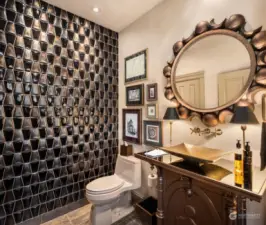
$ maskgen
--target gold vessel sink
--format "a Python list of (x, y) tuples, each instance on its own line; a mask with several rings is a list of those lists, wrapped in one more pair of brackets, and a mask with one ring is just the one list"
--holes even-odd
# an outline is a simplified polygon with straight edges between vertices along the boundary
[(224, 156), (233, 153), (232, 151), (227, 151), (199, 146), (197, 146), (185, 143), (183, 143), (178, 145), (170, 147), (162, 147), (161, 149), (172, 154), (180, 157), (187, 161), (192, 161), (196, 163), (212, 163), (218, 160)]

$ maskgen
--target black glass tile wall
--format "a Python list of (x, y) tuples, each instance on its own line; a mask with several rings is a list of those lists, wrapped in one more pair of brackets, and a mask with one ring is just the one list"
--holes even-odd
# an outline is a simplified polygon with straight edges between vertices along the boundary
[(118, 34), (108, 29), (39, 0), (0, 0), (0, 7), (0, 225), (9, 225), (16, 224), (72, 202), (84, 198), (86, 184), (98, 177), (113, 174), (118, 150), (118, 137), (117, 133), (118, 111)]

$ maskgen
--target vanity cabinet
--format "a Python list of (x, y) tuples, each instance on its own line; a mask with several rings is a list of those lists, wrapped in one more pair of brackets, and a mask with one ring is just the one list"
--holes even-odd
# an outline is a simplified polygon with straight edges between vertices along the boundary
[(216, 188), (212, 188), (205, 185), (192, 179), (188, 178), (167, 170), (168, 169), (163, 169), (162, 171), (164, 175), (163, 193), (164, 211), (164, 224), (171, 225), (205, 225), (209, 224), (222, 225), (227, 225), (227, 218), (226, 214), (224, 210), (226, 207), (226, 203), (224, 200), (223, 192)]
[(180, 158), (175, 154), (169, 152), (165, 155), (157, 158), (147, 156), (144, 152), (135, 154), (136, 157), (149, 163), (157, 168), (158, 176), (157, 190), (158, 192), (157, 225), (247, 225), (247, 210), (246, 203), (247, 199), (258, 202), (262, 200), (266, 187), (265, 181), (266, 177), (266, 171), (262, 171), (258, 168), (253, 168), (253, 186), (252, 190), (247, 190), (243, 188), (235, 186), (233, 170), (234, 166), (234, 162), (225, 159), (221, 159), (212, 163), (201, 164), (200, 168), (206, 172), (206, 173), (196, 169), (192, 166), (191, 168), (185, 168), (184, 160)]

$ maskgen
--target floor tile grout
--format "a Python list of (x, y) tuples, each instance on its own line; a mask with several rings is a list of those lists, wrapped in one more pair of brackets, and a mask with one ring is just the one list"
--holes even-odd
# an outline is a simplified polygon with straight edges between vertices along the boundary
[(68, 216), (67, 214), (66, 216), (71, 225), (73, 225), (72, 221), (71, 220)]
[[(57, 217), (52, 220), (39, 224), (42, 225), (87, 225), (92, 224), (88, 221), (90, 221), (90, 216), (91, 204), (89, 204), (82, 207), (73, 210), (63, 215)], [(140, 220), (138, 216), (134, 210), (133, 212), (128, 215), (115, 223), (112, 225), (144, 225)], [(84, 213), (84, 212), (88, 211), (88, 213)]]
[(71, 224), (72, 225), (73, 224), (71, 220), (67, 214), (66, 215), (66, 216), (68, 220)]

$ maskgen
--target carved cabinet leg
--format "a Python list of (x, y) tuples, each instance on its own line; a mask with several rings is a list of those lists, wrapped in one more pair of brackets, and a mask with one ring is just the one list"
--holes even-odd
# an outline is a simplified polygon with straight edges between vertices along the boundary
[(226, 204), (225, 208), (226, 212), (226, 225), (240, 225), (238, 224), (237, 213), (237, 197), (233, 195), (229, 195), (225, 197), (226, 199)]
[(246, 214), (247, 210), (246, 205), (246, 199), (247, 198), (239, 196), (237, 200), (238, 200), (237, 205), (237, 219), (238, 225), (245, 225), (247, 224), (246, 219)]
[(158, 180), (157, 187), (158, 199), (158, 203), (156, 215), (157, 219), (157, 225), (163, 225), (164, 223), (164, 215), (163, 204), (164, 206), (163, 199), (163, 172), (162, 168), (158, 167), (157, 166)]

